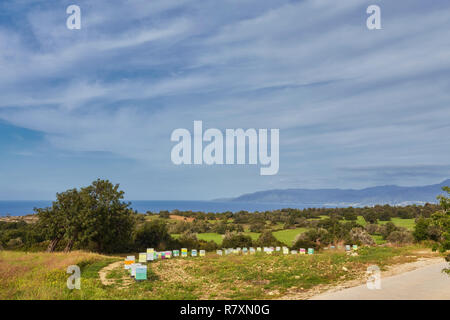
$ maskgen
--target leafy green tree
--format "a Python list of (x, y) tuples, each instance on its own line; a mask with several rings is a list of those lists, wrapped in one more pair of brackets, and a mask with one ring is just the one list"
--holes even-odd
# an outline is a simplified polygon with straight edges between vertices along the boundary
[(38, 223), (41, 229), (51, 241), (46, 251), (53, 252), (59, 242), (64, 239), (68, 242), (65, 251), (70, 251), (75, 243), (79, 248), (85, 248), (101, 252), (111, 252), (123, 250), (129, 244), (135, 223), (135, 214), (129, 207), (129, 203), (123, 202), (124, 192), (119, 190), (119, 185), (114, 185), (107, 180), (98, 179), (89, 186), (79, 190), (73, 189), (57, 194), (57, 200), (53, 202), (52, 207), (41, 209), (35, 209), (39, 219)]
[(258, 238), (256, 242), (256, 245), (262, 247), (267, 246), (265, 247), (276, 246), (284, 245), (279, 241), (277, 240), (270, 230), (265, 230), (267, 231), (262, 232), (260, 236)]
[(252, 245), (252, 240), (250, 236), (247, 236), (241, 233), (227, 233), (224, 237), (222, 244), (222, 246), (226, 248), (247, 247), (251, 247)]
[(369, 211), (363, 216), (366, 222), (372, 224), (376, 224), (378, 220), (378, 218), (377, 214), (374, 210), (370, 210), (372, 211)]
[(388, 222), (380, 228), (380, 232), (384, 239), (386, 240), (392, 232), (399, 231), (399, 230), (395, 224), (391, 222)]
[(419, 217), (416, 221), (415, 228), (413, 234), (415, 240), (417, 241), (421, 241), (426, 240), (430, 238), (429, 229), (431, 221), (428, 219), (423, 217)]
[[(135, 239), (135, 243), (136, 249), (140, 251), (144, 251), (148, 248), (157, 248), (164, 249), (171, 245), (173, 241), (167, 229), (167, 225), (164, 221), (158, 220), (153, 220), (142, 225), (136, 232)], [(197, 240), (195, 236), (195, 241)]]
[(357, 212), (351, 207), (347, 208), (345, 208), (344, 211), (343, 215), (345, 219), (345, 220), (350, 221), (356, 221), (358, 216)]
[[(441, 236), (439, 240), (438, 245), (434, 248), (444, 253), (450, 250), (450, 198), (443, 195), (438, 196), (442, 210), (435, 213), (431, 216), (431, 225), (441, 230)], [(446, 191), (450, 196), (450, 187), (443, 187), (443, 191)], [(447, 253), (446, 259), (450, 264), (450, 254)], [(450, 268), (448, 268), (444, 271), (450, 274)]]
[(251, 224), (249, 228), (250, 232), (254, 232), (258, 233), (263, 232), (266, 226), (267, 225), (263, 222), (255, 222)]

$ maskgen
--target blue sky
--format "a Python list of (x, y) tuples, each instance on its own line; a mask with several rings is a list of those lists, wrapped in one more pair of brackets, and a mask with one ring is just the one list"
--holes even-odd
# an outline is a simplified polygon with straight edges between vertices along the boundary
[[(358, 188), (384, 184), (419, 185), (436, 183), (450, 177), (450, 17), (450, 2), (414, 0), (391, 1), (335, 0), (225, 0), (217, 1), (185, 0), (71, 1), (8, 0), (0, 2), (0, 199), (53, 199), (56, 192), (88, 184), (99, 176), (121, 184), (129, 199), (210, 199), (275, 188), (314, 188), (325, 187)], [(175, 166), (170, 159), (170, 134), (176, 127), (192, 130), (193, 120), (202, 120), (205, 128), (280, 128), (280, 170), (276, 176), (259, 176), (259, 166)], [(65, 10), (69, 4), (78, 4), (82, 11), (82, 30), (67, 30)], [(383, 29), (370, 31), (366, 27), (366, 8), (372, 3), (381, 7)]]

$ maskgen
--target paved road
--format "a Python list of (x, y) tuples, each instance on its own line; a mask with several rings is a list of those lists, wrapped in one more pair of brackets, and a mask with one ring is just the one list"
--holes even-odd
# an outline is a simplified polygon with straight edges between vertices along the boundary
[(331, 293), (325, 293), (312, 298), (312, 300), (417, 300), (437, 299), (442, 300), (450, 300), (450, 276), (441, 272), (441, 270), (449, 265), (446, 263), (438, 263), (420, 268), (416, 270), (393, 276), (381, 279), (381, 289), (377, 290), (369, 290), (366, 285), (346, 289)]

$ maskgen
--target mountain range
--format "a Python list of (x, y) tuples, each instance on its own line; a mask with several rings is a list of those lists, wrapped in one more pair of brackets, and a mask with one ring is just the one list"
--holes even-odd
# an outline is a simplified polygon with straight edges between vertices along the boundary
[(298, 204), (314, 206), (352, 206), (356, 207), (388, 204), (391, 205), (407, 205), (414, 204), (437, 203), (436, 195), (443, 194), (442, 186), (450, 186), (450, 178), (441, 183), (432, 185), (407, 187), (402, 186), (390, 185), (371, 187), (363, 189), (276, 189), (246, 194), (226, 200), (234, 202), (263, 203)]

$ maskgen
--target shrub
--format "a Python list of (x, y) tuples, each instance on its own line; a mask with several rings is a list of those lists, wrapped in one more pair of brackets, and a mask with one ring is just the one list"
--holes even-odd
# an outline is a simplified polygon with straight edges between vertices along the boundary
[(395, 231), (391, 232), (387, 238), (388, 241), (395, 244), (405, 244), (412, 243), (414, 239), (410, 231), (402, 230), (400, 231)]
[(168, 232), (166, 223), (160, 220), (155, 220), (144, 224), (136, 231), (135, 240), (135, 248), (140, 251), (144, 251), (148, 248), (157, 248), (164, 249), (173, 244), (173, 240)]
[(214, 241), (208, 241), (200, 240), (198, 245), (198, 249), (201, 250), (210, 251), (214, 251), (220, 248), (219, 247)]
[(264, 231), (265, 227), (265, 223), (260, 222), (256, 222), (256, 223), (251, 224), (249, 228), (250, 231), (253, 232), (259, 233)]
[(430, 236), (428, 231), (430, 224), (430, 219), (426, 219), (426, 218), (421, 217), (416, 220), (416, 223), (415, 228), (413, 234), (413, 235), (416, 241), (421, 241), (430, 239)]
[(170, 224), (170, 225), (168, 228), (170, 234), (180, 234), (190, 229), (190, 224), (186, 222), (182, 221), (179, 221), (174, 224)]
[(213, 230), (215, 232), (221, 234), (225, 234), (227, 231), (227, 223), (222, 221), (214, 225)]
[(197, 236), (195, 233), (188, 231), (180, 235), (180, 236), (177, 240), (180, 247), (186, 248), (190, 250), (193, 249), (197, 249), (199, 246), (199, 239), (198, 241)]
[(8, 249), (16, 249), (24, 245), (21, 238), (19, 236), (18, 238), (12, 239), (9, 240), (6, 245)]
[(251, 247), (252, 245), (252, 240), (250, 236), (243, 235), (242, 233), (226, 233), (222, 243), (222, 246), (226, 248), (247, 247)]
[(384, 239), (386, 240), (392, 232), (397, 231), (399, 231), (399, 229), (394, 223), (390, 222), (388, 222), (388, 223), (380, 227), (380, 232)]
[(266, 246), (267, 247), (274, 246), (278, 246), (282, 244), (281, 242), (276, 239), (273, 235), (271, 231), (264, 231), (259, 237), (256, 242), (256, 245), (262, 247)]
[(365, 226), (366, 231), (370, 234), (376, 234), (380, 232), (380, 226), (376, 224), (369, 224)]
[(317, 228), (319, 229), (314, 229), (298, 235), (294, 241), (292, 249), (307, 248), (314, 248), (318, 250), (321, 246), (329, 243), (329, 235), (328, 231), (322, 228)]
[(374, 240), (368, 232), (362, 228), (353, 228), (350, 232), (349, 236), (350, 236), (352, 242), (355, 244), (362, 245), (360, 244), (367, 245), (371, 245), (369, 246), (375, 245), (375, 241)]

